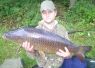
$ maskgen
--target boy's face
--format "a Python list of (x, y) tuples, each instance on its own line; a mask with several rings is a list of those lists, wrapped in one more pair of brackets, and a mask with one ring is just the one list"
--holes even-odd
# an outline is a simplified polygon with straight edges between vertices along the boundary
[(49, 24), (53, 22), (57, 14), (57, 10), (52, 11), (50, 10), (43, 10), (42, 13), (42, 17), (45, 22)]

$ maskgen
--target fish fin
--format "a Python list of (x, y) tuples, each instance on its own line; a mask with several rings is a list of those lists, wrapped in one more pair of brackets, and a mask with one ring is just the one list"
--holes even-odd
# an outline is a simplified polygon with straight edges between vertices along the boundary
[(84, 62), (85, 61), (85, 57), (83, 53), (79, 52), (78, 52), (75, 54), (81, 62)]
[(83, 53), (84, 54), (90, 51), (92, 47), (93, 46), (79, 46), (79, 51)]
[(42, 59), (45, 59), (45, 53), (43, 51), (39, 51), (39, 53)]
[(75, 54), (80, 60), (80, 61), (84, 62), (85, 60), (85, 56), (83, 55), (91, 50), (91, 46), (79, 46), (79, 52), (78, 50)]
[(17, 50), (16, 54), (18, 54), (22, 46), (23, 45), (20, 45)]

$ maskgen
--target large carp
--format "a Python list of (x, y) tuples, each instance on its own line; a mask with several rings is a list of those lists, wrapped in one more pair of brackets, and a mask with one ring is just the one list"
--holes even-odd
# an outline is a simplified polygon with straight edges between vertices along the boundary
[(34, 50), (37, 50), (43, 52), (51, 53), (56, 54), (57, 51), (58, 53), (59, 49), (60, 49), (64, 51), (65, 51), (64, 47), (67, 47), (70, 52), (74, 54), (83, 62), (85, 59), (85, 58), (84, 54), (91, 50), (91, 46), (77, 46), (70, 41), (57, 35), (41, 29), (27, 27), (25, 28), (21, 28), (7, 32), (3, 34), (3, 38), (9, 40), (18, 44), (21, 44), (26, 41), (30, 43), (30, 45), (34, 47)]

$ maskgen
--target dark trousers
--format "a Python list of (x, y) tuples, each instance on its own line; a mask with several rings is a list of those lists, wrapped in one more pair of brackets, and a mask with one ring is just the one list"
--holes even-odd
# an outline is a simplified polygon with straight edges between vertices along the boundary
[(65, 59), (61, 67), (59, 68), (87, 68), (87, 64), (85, 60), (85, 62), (81, 62), (76, 56), (73, 56), (73, 57), (69, 59)]

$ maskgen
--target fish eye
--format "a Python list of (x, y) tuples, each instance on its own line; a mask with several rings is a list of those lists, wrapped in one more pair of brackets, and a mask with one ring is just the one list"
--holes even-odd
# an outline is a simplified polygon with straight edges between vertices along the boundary
[(7, 36), (7, 37), (11, 35), (8, 33), (4, 35)]

